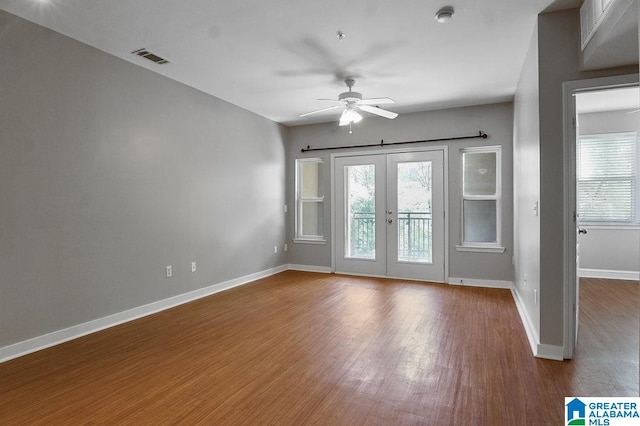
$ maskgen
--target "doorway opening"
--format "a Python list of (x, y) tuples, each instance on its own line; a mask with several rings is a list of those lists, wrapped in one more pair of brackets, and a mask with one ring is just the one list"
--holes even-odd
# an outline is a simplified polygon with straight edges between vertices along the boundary
[[(564, 358), (572, 359), (578, 340), (580, 319), (580, 277), (632, 279), (637, 275), (637, 267), (631, 266), (640, 255), (638, 243), (634, 243), (640, 230), (638, 221), (637, 168), (639, 151), (637, 142), (640, 94), (637, 75), (630, 75), (564, 83), (565, 139), (564, 149), (565, 161), (565, 223), (565, 307)], [(619, 245), (625, 239), (631, 243), (626, 249)]]

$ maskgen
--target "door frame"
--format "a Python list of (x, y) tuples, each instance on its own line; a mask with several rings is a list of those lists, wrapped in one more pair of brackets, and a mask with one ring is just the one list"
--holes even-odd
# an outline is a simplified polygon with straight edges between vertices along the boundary
[(575, 120), (576, 114), (576, 93), (610, 89), (639, 85), (639, 74), (624, 75), (563, 82), (563, 113), (564, 133), (563, 144), (564, 166), (564, 181), (563, 190), (564, 194), (563, 219), (564, 246), (563, 255), (563, 289), (564, 303), (563, 358), (572, 359), (576, 342), (577, 323), (576, 308), (579, 295), (576, 283), (578, 278), (576, 246), (577, 242), (576, 231), (576, 216), (577, 210), (576, 201), (576, 150), (577, 128)]
[[(379, 155), (421, 152), (442, 151), (443, 155), (443, 198), (444, 220), (444, 282), (447, 283), (449, 278), (449, 176), (448, 145), (433, 146), (414, 148), (403, 148), (359, 151), (334, 153), (330, 154), (331, 192), (330, 196), (331, 208), (331, 228), (330, 232), (331, 238), (331, 273), (336, 273), (336, 222), (335, 175), (335, 159), (337, 158), (372, 155)], [(387, 277), (386, 275), (380, 277)]]

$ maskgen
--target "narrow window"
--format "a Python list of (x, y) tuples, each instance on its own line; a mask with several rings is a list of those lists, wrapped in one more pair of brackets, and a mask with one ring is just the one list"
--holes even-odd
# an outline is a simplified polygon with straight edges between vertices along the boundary
[(318, 158), (311, 159), (300, 159), (296, 160), (296, 240), (324, 241), (323, 222), (324, 189), (323, 176), (323, 160)]
[(462, 244), (457, 248), (462, 249), (472, 249), (502, 252), (501, 239), (501, 148), (497, 146), (490, 147), (470, 148), (461, 150), (462, 177), (461, 224)]
[(578, 212), (581, 222), (588, 222), (596, 224), (635, 224), (639, 222), (637, 213), (638, 207), (637, 193), (638, 175), (638, 141), (636, 133), (619, 133), (588, 136), (579, 137), (577, 151), (577, 188)]

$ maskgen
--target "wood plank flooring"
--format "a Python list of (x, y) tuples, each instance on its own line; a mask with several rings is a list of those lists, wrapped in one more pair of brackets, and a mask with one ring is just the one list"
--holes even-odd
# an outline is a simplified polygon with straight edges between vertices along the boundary
[(473, 288), (436, 284), (288, 271), (263, 280), (0, 364), (0, 425), (112, 424), (349, 425), (442, 425), (563, 424), (564, 396), (638, 396), (638, 283), (583, 281), (581, 339), (574, 361), (562, 362), (534, 359), (509, 290)]
[(640, 287), (638, 281), (611, 280), (588, 278), (581, 278), (580, 283), (580, 313), (577, 350), (573, 361), (577, 365), (574, 380), (585, 395), (592, 393), (598, 396), (639, 396), (640, 299)]

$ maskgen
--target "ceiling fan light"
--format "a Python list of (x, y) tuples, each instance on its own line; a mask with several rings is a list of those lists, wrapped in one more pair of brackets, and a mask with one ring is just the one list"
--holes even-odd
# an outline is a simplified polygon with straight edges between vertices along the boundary
[(362, 120), (362, 116), (356, 111), (352, 108), (348, 108), (343, 111), (343, 112), (340, 118), (339, 125), (339, 126), (343, 126), (347, 125), (351, 123), (357, 123), (361, 121)]
[(345, 109), (342, 113), (339, 122), (339, 126), (345, 126), (349, 124), (349, 122), (347, 119), (347, 110)]

